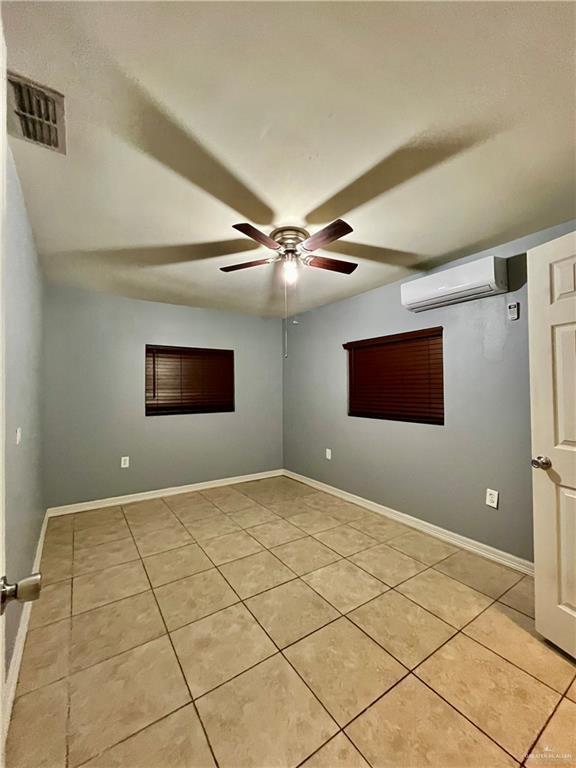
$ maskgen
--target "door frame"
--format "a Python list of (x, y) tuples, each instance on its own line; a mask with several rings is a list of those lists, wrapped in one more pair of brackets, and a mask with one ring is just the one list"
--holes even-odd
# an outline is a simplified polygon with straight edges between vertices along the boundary
[[(6, 117), (7, 57), (1, 15), (0, 16), (0, 52), (1, 66), (0, 91), (0, 576), (5, 574), (5, 506), (6, 493), (5, 462), (6, 416), (5, 409), (5, 327), (4, 282), (6, 231), (6, 169), (7, 147)], [(5, 700), (6, 688), (5, 639), (5, 619), (1, 616), (0, 621), (0, 727), (2, 732), (0, 742), (0, 767), (5, 766), (6, 712), (6, 704)]]

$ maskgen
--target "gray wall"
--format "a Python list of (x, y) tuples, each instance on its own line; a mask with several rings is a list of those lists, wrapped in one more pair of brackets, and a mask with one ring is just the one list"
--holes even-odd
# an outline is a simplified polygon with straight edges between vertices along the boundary
[[(299, 325), (289, 324), (289, 357), (282, 368), (281, 321), (109, 296), (58, 285), (48, 285), (45, 292), (45, 413), (44, 468), (47, 507), (286, 467), (530, 560), (532, 552), (528, 345), (524, 250), (573, 229), (574, 222), (489, 251), (510, 258), (511, 293), (416, 315), (400, 307), (399, 282), (301, 315)], [(346, 341), (431, 326), (444, 325), (446, 423), (444, 427), (347, 417)], [(148, 343), (235, 348), (237, 410), (233, 414), (144, 417), (144, 345)], [(521, 301), (520, 320), (508, 322), (504, 308), (511, 298)], [(485, 488), (500, 490), (500, 508), (496, 511), (484, 505)], [(131, 468), (120, 470), (120, 456), (131, 456)], [(333, 461), (324, 459), (325, 447), (333, 448)]]
[[(16, 580), (29, 574), (32, 568), (37, 544), (44, 514), (41, 466), (41, 453), (42, 315), (42, 280), (32, 234), (12, 156), (9, 150), (7, 161), (7, 199), (4, 283), (6, 394), (6, 498), (6, 567), (9, 580)], [(7, 665), (10, 660), (22, 610), (20, 604), (13, 604), (6, 613), (6, 641)], [(15, 437), (17, 426), (22, 428), (22, 443), (17, 447)]]
[[(532, 531), (528, 346), (525, 257), (510, 259), (511, 293), (416, 314), (403, 309), (400, 303), (400, 282), (300, 315), (298, 325), (289, 324), (289, 355), (284, 368), (284, 467), (382, 504), (521, 557), (532, 560)], [(349, 341), (440, 325), (444, 327), (445, 427), (352, 417), (347, 416), (347, 355), (341, 344)], [(482, 253), (512, 257), (575, 228), (572, 222)], [(498, 511), (484, 505), (486, 487), (501, 491)], [(511, 300), (520, 301), (520, 320), (512, 322), (506, 318), (506, 304)], [(332, 461), (325, 460), (325, 447), (332, 448)]]
[[(45, 484), (47, 507), (282, 468), (282, 384), (281, 321), (103, 295), (63, 286), (46, 286), (45, 329)], [(146, 343), (229, 348), (235, 349), (236, 412), (230, 413), (144, 417), (144, 351)], [(120, 456), (130, 455), (130, 469), (120, 469)]]

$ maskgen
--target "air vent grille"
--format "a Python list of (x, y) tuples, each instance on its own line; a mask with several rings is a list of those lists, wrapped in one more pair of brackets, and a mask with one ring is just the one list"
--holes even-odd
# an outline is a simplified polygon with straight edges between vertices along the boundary
[(12, 72), (8, 72), (8, 79), (9, 84), (8, 129), (10, 134), (65, 154), (64, 96), (54, 90), (36, 83)]

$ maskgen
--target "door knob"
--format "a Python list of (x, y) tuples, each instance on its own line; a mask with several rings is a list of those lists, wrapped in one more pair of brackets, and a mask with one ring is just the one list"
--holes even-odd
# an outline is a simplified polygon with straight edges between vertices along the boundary
[(5, 576), (0, 578), (0, 616), (4, 613), (6, 607), (11, 601), (16, 600), (20, 602), (25, 602), (37, 600), (40, 595), (42, 578), (40, 573), (35, 573), (13, 584), (9, 584)]
[(531, 466), (536, 469), (540, 469), (547, 470), (552, 467), (552, 463), (549, 457), (545, 456), (537, 456), (531, 460)]

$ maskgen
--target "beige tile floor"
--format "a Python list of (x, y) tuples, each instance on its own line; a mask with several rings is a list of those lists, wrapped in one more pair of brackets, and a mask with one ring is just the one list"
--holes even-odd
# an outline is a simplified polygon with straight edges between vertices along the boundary
[(533, 584), (530, 578), (290, 479), (274, 478), (56, 518), (49, 521), (42, 561), (45, 585), (41, 600), (33, 608), (7, 746), (8, 768), (296, 768), (443, 768), (576, 765), (576, 666), (535, 633), (533, 617)]

